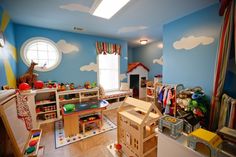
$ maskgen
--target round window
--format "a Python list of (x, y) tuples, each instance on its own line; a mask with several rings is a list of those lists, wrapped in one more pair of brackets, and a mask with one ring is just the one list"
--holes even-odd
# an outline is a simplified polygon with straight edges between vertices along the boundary
[(35, 70), (40, 71), (49, 71), (55, 68), (60, 64), (61, 58), (61, 52), (59, 52), (54, 42), (46, 38), (31, 38), (24, 43), (21, 49), (21, 57), (24, 63), (28, 66), (30, 66), (31, 62), (33, 61), (39, 65), (35, 66)]

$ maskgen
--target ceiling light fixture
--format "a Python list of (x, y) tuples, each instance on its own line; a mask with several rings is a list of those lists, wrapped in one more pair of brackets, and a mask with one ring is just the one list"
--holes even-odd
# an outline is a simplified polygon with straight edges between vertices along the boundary
[(146, 45), (148, 40), (140, 40), (140, 44), (142, 45)]
[(109, 19), (114, 15), (123, 7), (131, 0), (102, 0), (98, 5), (92, 14), (92, 15), (107, 19)]

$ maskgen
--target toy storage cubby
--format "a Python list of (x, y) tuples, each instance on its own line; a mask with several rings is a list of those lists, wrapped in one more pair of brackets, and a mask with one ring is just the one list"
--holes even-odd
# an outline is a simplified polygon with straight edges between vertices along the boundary
[(58, 118), (57, 111), (58, 109), (56, 97), (57, 92), (56, 89), (53, 89), (46, 88), (42, 89), (37, 89), (35, 92), (35, 102), (36, 118), (39, 125), (43, 123), (46, 123), (54, 121)]
[(118, 144), (122, 144), (122, 150), (127, 156), (142, 157), (149, 157), (156, 156), (157, 152), (157, 135), (155, 131), (155, 128), (157, 128), (158, 120), (161, 116), (161, 112), (158, 110), (156, 106), (149, 102), (147, 102), (129, 97), (127, 97), (122, 104), (118, 110), (117, 125), (117, 134)]

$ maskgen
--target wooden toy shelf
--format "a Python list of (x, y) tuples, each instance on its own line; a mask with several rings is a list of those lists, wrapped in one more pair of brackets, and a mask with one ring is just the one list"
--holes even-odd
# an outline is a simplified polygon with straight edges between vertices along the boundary
[(36, 119), (39, 125), (42, 124), (43, 121), (44, 123), (57, 120), (58, 117), (57, 112), (58, 109), (56, 96), (57, 94), (57, 89), (55, 88), (45, 88), (43, 89), (38, 89), (34, 91), (35, 93), (35, 101)]
[[(118, 144), (122, 144), (122, 150), (125, 154), (127, 156), (141, 157), (148, 156), (156, 156), (157, 152), (157, 137), (155, 132), (155, 128), (156, 128), (158, 123), (157, 122), (160, 117), (161, 117), (161, 113), (160, 112), (154, 104), (129, 97), (127, 97), (124, 101), (121, 106), (118, 110), (117, 125), (117, 134)], [(123, 107), (127, 105), (129, 105), (129, 107)], [(155, 112), (150, 112), (153, 111)]]

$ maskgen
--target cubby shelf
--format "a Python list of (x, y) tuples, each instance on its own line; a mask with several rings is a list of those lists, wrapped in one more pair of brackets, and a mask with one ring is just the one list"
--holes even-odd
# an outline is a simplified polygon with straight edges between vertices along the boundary
[(44, 105), (55, 104), (57, 102), (55, 101), (44, 101), (40, 102), (36, 102), (36, 106), (40, 106)]
[(59, 100), (59, 103), (68, 103), (74, 101), (79, 101), (81, 99), (79, 98), (72, 98), (74, 99), (69, 99)]
[[(41, 122), (47, 123), (52, 122), (59, 117), (57, 112), (59, 108), (58, 109), (58, 105), (56, 97), (57, 93), (57, 89), (55, 88), (45, 88), (43, 89), (38, 89), (34, 91), (35, 93), (35, 102), (36, 118), (38, 125), (38, 126), (43, 123)], [(51, 119), (43, 119), (47, 116), (51, 116)], [(54, 107), (50, 109), (49, 108), (46, 112), (44, 109), (48, 107)], [(40, 110), (40, 112), (37, 111)], [(47, 115), (50, 114), (52, 115)]]
[(48, 111), (35, 113), (38, 115), (48, 113), (52, 112), (56, 112), (58, 110), (52, 110)]
[(61, 108), (64, 104), (73, 103), (77, 103), (90, 100), (90, 99), (94, 99), (99, 100), (99, 88), (95, 87), (96, 88), (86, 89), (85, 88), (79, 89), (69, 90), (63, 91), (59, 91), (58, 92), (56, 88), (47, 88), (31, 90), (28, 94), (23, 93), (29, 98), (29, 101), (32, 105), (34, 112), (32, 112), (32, 118), (34, 122), (34, 126), (39, 128), (41, 124), (53, 122), (60, 119), (61, 117)]

